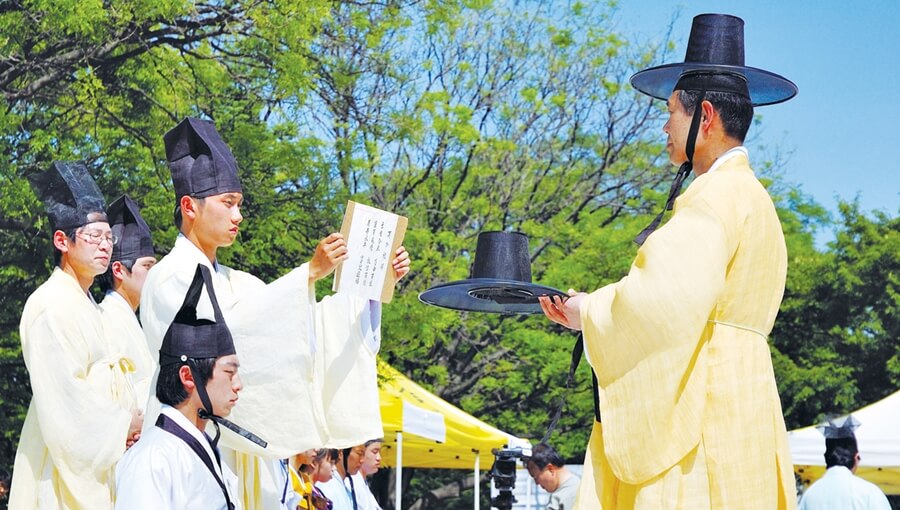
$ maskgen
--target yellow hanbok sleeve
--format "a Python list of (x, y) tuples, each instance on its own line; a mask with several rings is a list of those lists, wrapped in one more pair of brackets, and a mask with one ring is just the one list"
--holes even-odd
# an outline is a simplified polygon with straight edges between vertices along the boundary
[(587, 297), (581, 310), (587, 356), (598, 377), (605, 453), (611, 469), (618, 479), (631, 484), (643, 483), (674, 465), (699, 442), (704, 410), (706, 382), (706, 342), (709, 332), (707, 322), (724, 287), (727, 266), (734, 248), (726, 225), (706, 202), (691, 195), (690, 190), (676, 204), (676, 211), (668, 223), (651, 235), (640, 250), (627, 276), (618, 282), (599, 289)]

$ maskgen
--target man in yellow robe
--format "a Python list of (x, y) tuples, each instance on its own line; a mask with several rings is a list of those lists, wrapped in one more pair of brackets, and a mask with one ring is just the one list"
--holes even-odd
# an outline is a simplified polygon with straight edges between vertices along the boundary
[(126, 439), (141, 429), (141, 421), (125, 375), (131, 370), (127, 359), (114, 356), (107, 341), (98, 307), (88, 291), (95, 276), (106, 271), (115, 238), (106, 219), (102, 195), (83, 165), (55, 162), (51, 169), (34, 177), (33, 181), (47, 208), (54, 233), (52, 238), (58, 265), (49, 278), (27, 299), (20, 325), (23, 356), (29, 373), (33, 395), (22, 430), (16, 455), (9, 505), (10, 510), (78, 509), (89, 510), (112, 509), (113, 467), (126, 449)]
[(542, 298), (543, 311), (551, 320), (583, 332), (587, 357), (598, 378), (601, 423), (595, 423), (585, 461), (585, 471), (576, 509), (777, 509), (797, 507), (785, 427), (767, 342), (783, 293), (786, 274), (786, 249), (780, 223), (769, 195), (753, 174), (743, 141), (753, 117), (753, 106), (782, 102), (797, 93), (794, 84), (778, 75), (743, 66), (743, 20), (727, 15), (702, 15), (695, 18), (684, 64), (669, 64), (639, 72), (631, 79), (634, 87), (651, 96), (668, 100), (669, 119), (664, 128), (671, 162), (682, 166), (669, 198), (676, 198), (682, 180), (692, 169), (697, 178), (675, 202), (672, 218), (655, 233), (650, 226), (642, 235), (645, 240), (626, 278), (588, 294), (571, 291), (569, 299)]

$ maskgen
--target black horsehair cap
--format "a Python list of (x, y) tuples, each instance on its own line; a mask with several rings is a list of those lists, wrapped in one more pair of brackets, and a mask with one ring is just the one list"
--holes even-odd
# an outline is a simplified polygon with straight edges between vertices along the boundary
[(164, 135), (165, 147), (177, 199), (186, 196), (200, 198), (232, 192), (243, 192), (238, 173), (238, 165), (231, 151), (221, 138), (212, 122), (194, 118), (187, 118)]
[[(106, 221), (105, 200), (97, 185), (84, 164), (73, 162), (53, 162), (48, 170), (28, 176), (29, 180), (44, 205), (53, 230), (66, 230), (83, 226), (94, 221)], [(92, 214), (97, 215), (94, 220), (87, 218)]]
[(839, 417), (828, 417), (822, 424), (815, 426), (823, 435), (827, 440), (838, 439), (846, 439), (855, 438), (855, 429), (860, 426), (860, 422), (851, 415)]
[[(194, 277), (189, 287), (182, 305), (165, 334), (160, 350), (160, 366), (176, 363), (185, 363), (189, 358), (198, 359), (222, 357), (236, 353), (231, 333), (225, 322), (216, 298), (211, 279), (211, 274), (208, 267), (198, 263)], [(213, 308), (215, 321), (197, 317), (197, 306), (205, 286)]]
[(140, 258), (155, 256), (150, 229), (142, 217), (138, 206), (128, 195), (123, 195), (109, 206), (107, 213), (109, 223), (113, 233), (119, 240), (113, 247), (111, 261), (117, 261), (128, 260), (135, 261)]

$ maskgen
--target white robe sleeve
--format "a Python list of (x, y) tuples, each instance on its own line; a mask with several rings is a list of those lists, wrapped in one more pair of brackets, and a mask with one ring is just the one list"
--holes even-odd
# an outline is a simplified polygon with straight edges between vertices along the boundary
[(368, 440), (383, 437), (377, 379), (376, 356), (381, 341), (380, 322), (381, 304), (341, 293), (323, 298), (316, 308), (316, 333), (318, 340), (318, 347), (322, 352), (317, 373), (321, 375), (325, 416), (328, 424), (329, 441), (326, 446), (334, 448), (344, 448), (362, 444)]
[[(45, 445), (61, 477), (102, 479), (124, 452), (127, 433), (131, 418), (130, 411), (114, 399), (113, 389), (108, 387), (98, 388), (90, 379), (113, 380), (98, 373), (91, 376), (91, 370), (112, 372), (115, 368), (102, 365), (104, 361), (90, 359), (88, 343), (105, 340), (101, 338), (83, 338), (84, 324), (78, 323), (91, 321), (92, 317), (75, 316), (60, 307), (46, 309), (23, 326), (23, 354), (29, 371), (33, 395), (32, 403)], [(91, 366), (95, 360), (100, 366)]]
[[(118, 468), (117, 472), (116, 485), (116, 510), (149, 510), (178, 508), (185, 502), (178, 499), (177, 487), (185, 482), (181, 480), (172, 480), (173, 464), (178, 462), (178, 458), (172, 458), (165, 449), (150, 449), (146, 454), (141, 456), (139, 462), (131, 462), (127, 464), (127, 469)], [(206, 470), (205, 466), (199, 465), (194, 467)]]

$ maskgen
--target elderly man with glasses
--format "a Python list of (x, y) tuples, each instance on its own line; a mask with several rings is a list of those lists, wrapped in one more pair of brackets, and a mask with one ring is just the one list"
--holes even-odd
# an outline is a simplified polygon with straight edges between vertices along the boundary
[(106, 271), (117, 237), (113, 234), (107, 219), (102, 195), (85, 167), (79, 164), (54, 163), (48, 171), (33, 176), (31, 180), (47, 209), (57, 265), (47, 280), (27, 299), (20, 325), (23, 358), (28, 369), (33, 394), (17, 450), (9, 506), (11, 510), (44, 508), (109, 509), (113, 507), (113, 468), (126, 449), (126, 441), (141, 429), (142, 419), (127, 378), (134, 365), (128, 358), (116, 355), (108, 344), (98, 306), (89, 293), (94, 277)]

